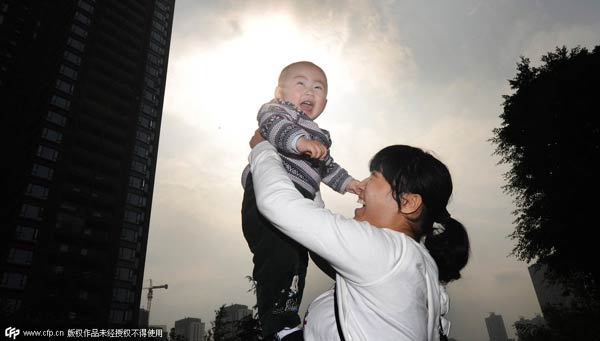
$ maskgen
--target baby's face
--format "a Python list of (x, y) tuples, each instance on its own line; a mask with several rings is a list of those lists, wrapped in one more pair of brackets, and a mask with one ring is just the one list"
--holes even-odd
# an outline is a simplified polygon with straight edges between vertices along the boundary
[(327, 102), (327, 81), (326, 77), (321, 70), (313, 65), (307, 63), (297, 65), (288, 70), (276, 89), (275, 96), (280, 99), (290, 102), (300, 109), (313, 120), (317, 118), (323, 111)]

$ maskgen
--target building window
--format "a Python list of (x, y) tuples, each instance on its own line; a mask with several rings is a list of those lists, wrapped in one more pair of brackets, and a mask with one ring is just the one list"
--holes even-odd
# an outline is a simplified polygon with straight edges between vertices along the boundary
[(151, 116), (155, 117), (156, 115), (156, 109), (148, 105), (143, 103), (142, 106), (142, 112)]
[(22, 265), (30, 265), (32, 261), (33, 256), (33, 252), (34, 251), (17, 248), (11, 248), (8, 253), (7, 262)]
[(161, 32), (165, 32), (166, 30), (166, 28), (164, 24), (154, 20), (152, 22), (153, 29), (154, 28)]
[(87, 36), (88, 32), (79, 26), (74, 24), (74, 25), (71, 26), (71, 32), (85, 39)]
[(149, 129), (153, 129), (155, 126), (155, 122), (151, 119), (141, 116), (140, 116), (138, 120), (138, 123), (142, 126)]
[[(14, 315), (15, 313), (21, 309), (21, 305), (22, 301), (19, 299), (12, 298), (8, 298), (4, 297), (5, 298), (0, 298), (0, 305), (1, 307), (2, 305), (4, 314), (10, 315)], [(0, 20), (0, 24), (2, 22), (1, 18)]]
[(126, 202), (129, 204), (139, 207), (145, 207), (146, 205), (146, 197), (144, 196), (132, 193), (128, 193), (127, 196)]
[(24, 241), (34, 242), (37, 240), (38, 230), (35, 228), (24, 226), (18, 225), (16, 228), (15, 233), (15, 237), (17, 240)]
[(82, 13), (80, 12), (76, 12), (75, 15), (75, 20), (85, 25), (89, 26), (91, 22), (91, 19)]
[(60, 69), (59, 69), (61, 74), (73, 80), (76, 80), (77, 78), (77, 71), (67, 66), (61, 64)]
[(47, 187), (41, 185), (30, 183), (29, 183), (25, 194), (28, 196), (43, 200), (47, 199), (49, 190)]
[(165, 22), (166, 20), (166, 16), (163, 14), (157, 11), (154, 11), (154, 15), (156, 19), (157, 18), (159, 22)]
[(43, 212), (43, 208), (36, 206), (27, 204), (23, 204), (21, 208), (20, 216), (24, 218), (40, 221), (42, 220)]
[(143, 221), (144, 215), (142, 212), (138, 212), (129, 210), (125, 210), (124, 219), (124, 221), (135, 224), (139, 224)]
[(156, 105), (158, 102), (158, 96), (157, 96), (152, 92), (148, 91), (148, 89), (147, 88), (144, 92), (144, 97), (147, 101), (151, 102), (151, 103)]
[(80, 255), (85, 256), (89, 255), (88, 254), (88, 249), (86, 248), (82, 248), (80, 251)]
[(63, 57), (68, 61), (76, 65), (80, 65), (81, 63), (81, 57), (69, 51), (65, 51)]
[(151, 33), (151, 37), (157, 41), (158, 42), (164, 45), (166, 44), (166, 40), (160, 35), (157, 32), (153, 31)]
[(143, 163), (134, 160), (131, 165), (131, 169), (137, 172), (141, 173), (145, 173), (146, 169), (146, 165)]
[(120, 247), (119, 250), (119, 258), (123, 260), (130, 261), (136, 260), (135, 259), (135, 254), (136, 254), (135, 250), (128, 248), (124, 247)]
[(154, 42), (152, 40), (150, 43), (150, 50), (162, 56), (163, 54), (164, 56), (165, 52), (164, 48), (161, 47)]
[(132, 242), (136, 242), (137, 240), (137, 232), (136, 232), (133, 230), (125, 228), (123, 228), (121, 232), (121, 239), (127, 241)]
[(110, 322), (115, 323), (127, 323), (130, 321), (131, 317), (131, 311), (129, 310), (121, 310), (111, 309), (110, 311), (109, 318)]
[(70, 226), (79, 228), (86, 224), (85, 223), (85, 219), (82, 218), (71, 214), (61, 212), (61, 213), (57, 214), (57, 227)]
[(4, 288), (15, 289), (24, 289), (27, 281), (27, 275), (20, 273), (6, 272), (2, 274), (2, 281), (0, 286)]
[(36, 164), (34, 163), (32, 167), (32, 172), (30, 173), (34, 176), (45, 179), (50, 180), (52, 179), (53, 173), (53, 169), (50, 168), (42, 165)]
[(126, 281), (135, 282), (136, 280), (135, 271), (132, 269), (127, 268), (117, 267), (115, 274), (115, 279)]
[(44, 128), (42, 132), (42, 138), (52, 142), (58, 143), (58, 144), (62, 142), (62, 133), (59, 132), (52, 129), (46, 128)]
[(132, 176), (130, 176), (129, 181), (129, 186), (137, 189), (144, 190), (145, 188), (145, 180), (143, 179)]
[(56, 161), (58, 156), (58, 151), (52, 148), (46, 146), (40, 145), (39, 144), (37, 152), (37, 156), (50, 161)]
[(163, 59), (151, 53), (149, 53), (148, 56), (148, 60), (152, 63), (159, 67), (163, 65)]
[(73, 94), (74, 86), (70, 83), (59, 79), (59, 80), (56, 81), (55, 88), (68, 94)]
[(72, 212), (76, 212), (78, 210), (77, 205), (69, 202), (63, 202), (60, 204), (60, 208), (64, 210)]
[(139, 145), (135, 145), (134, 148), (134, 154), (143, 158), (147, 157), (149, 154), (148, 149), (147, 149), (144, 147)]
[(71, 103), (70, 101), (62, 97), (57, 95), (53, 95), (51, 99), (51, 104), (60, 108), (67, 110), (69, 110)]
[(83, 52), (85, 48), (85, 44), (84, 43), (72, 38), (68, 38), (67, 45), (81, 52)]
[(62, 127), (65, 127), (66, 123), (66, 117), (53, 111), (49, 111), (47, 115), (47, 119), (48, 121), (53, 123)]
[(139, 129), (136, 133), (136, 138), (139, 142), (140, 141), (147, 143), (151, 143), (151, 135), (142, 131), (139, 131)]
[(69, 251), (69, 246), (66, 244), (61, 244), (59, 248), (59, 251), (65, 253)]
[(117, 287), (113, 289), (113, 301), (119, 302), (132, 303), (133, 303), (133, 297), (134, 299), (133, 291), (132, 291), (128, 289)]
[(85, 1), (81, 0), (79, 0), (78, 3), (78, 7), (90, 13), (93, 13), (94, 11), (94, 6)]
[(154, 77), (158, 77), (160, 75), (160, 71), (157, 69), (149, 65), (147, 65), (146, 70), (148, 74)]
[(160, 2), (156, 2), (156, 6), (161, 10), (165, 12), (168, 12), (169, 8), (170, 7)]

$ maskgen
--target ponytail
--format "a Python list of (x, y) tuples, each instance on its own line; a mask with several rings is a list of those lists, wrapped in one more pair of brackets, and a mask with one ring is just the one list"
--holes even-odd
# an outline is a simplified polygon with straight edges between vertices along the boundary
[(438, 267), (440, 282), (445, 283), (461, 278), (460, 271), (468, 262), (470, 247), (469, 239), (466, 230), (462, 224), (448, 215), (442, 218), (442, 222), (435, 223), (442, 226), (443, 228), (431, 229), (431, 233), (426, 234), (425, 245)]

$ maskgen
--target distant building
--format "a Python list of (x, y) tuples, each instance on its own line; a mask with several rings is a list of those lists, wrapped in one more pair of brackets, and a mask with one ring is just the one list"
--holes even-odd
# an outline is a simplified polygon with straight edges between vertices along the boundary
[(539, 304), (543, 314), (547, 314), (547, 309), (554, 305), (563, 305), (570, 306), (572, 302), (572, 298), (566, 292), (565, 288), (558, 283), (551, 283), (547, 278), (547, 265), (532, 264), (528, 269), (534, 288)]
[(140, 308), (139, 315), (139, 321), (138, 325), (140, 328), (144, 328), (148, 326), (149, 324), (149, 313), (146, 309)]
[(224, 314), (223, 318), (225, 334), (225, 339), (234, 338), (238, 331), (239, 323), (245, 317), (252, 316), (253, 312), (245, 305), (233, 304), (228, 306), (224, 307)]
[(224, 307), (225, 317), (224, 316), (224, 321), (229, 322), (235, 321), (239, 321), (245, 317), (251, 315), (252, 315), (252, 310), (250, 309), (245, 305), (236, 304), (232, 304), (232, 305)]
[(485, 320), (485, 321), (490, 341), (508, 341), (508, 338), (503, 319), (501, 315), (497, 315), (492, 311), (489, 316)]
[(205, 323), (202, 322), (200, 318), (196, 318), (186, 317), (186, 318), (176, 321), (174, 327), (176, 335), (181, 335), (185, 341), (203, 341), (205, 336)]

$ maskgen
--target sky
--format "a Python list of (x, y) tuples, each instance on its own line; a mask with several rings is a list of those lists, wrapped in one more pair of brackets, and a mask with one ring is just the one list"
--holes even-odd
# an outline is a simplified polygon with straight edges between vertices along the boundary
[[(144, 279), (145, 287), (152, 278), (154, 285), (168, 283), (170, 288), (154, 290), (150, 323), (171, 326), (182, 317), (200, 317), (208, 329), (220, 305), (236, 303), (252, 306), (256, 303), (246, 276), (252, 274), (252, 256), (242, 235), (240, 212), (243, 191), (239, 180), (250, 150), (247, 144), (256, 126), (256, 114), (261, 104), (272, 98), (278, 74), (285, 65), (300, 60), (310, 60), (324, 68), (329, 80), (328, 105), (316, 122), (332, 134), (331, 156), (357, 179), (368, 177), (368, 161), (379, 149), (392, 144), (408, 144), (430, 151), (449, 167), (455, 185), (448, 211), (465, 225), (471, 238), (471, 258), (460, 279), (449, 284), (451, 336), (459, 340), (488, 340), (484, 319), (491, 311), (502, 315), (510, 338), (514, 334), (513, 323), (521, 317), (532, 318), (541, 311), (525, 264), (510, 254), (516, 242), (508, 237), (514, 229), (514, 200), (502, 191), (507, 165), (499, 165), (491, 142), (492, 130), (501, 125), (502, 96), (512, 93), (507, 81), (515, 76), (520, 55), (530, 58), (533, 65), (540, 65), (540, 57), (557, 46), (590, 48), (600, 44), (600, 1), (518, 0), (396, 1), (392, 0), (218, 1), (176, 0)], [(352, 217), (357, 196), (337, 194), (323, 184), (321, 190), (328, 209)], [(311, 264), (301, 311), (318, 295), (331, 287), (332, 282)], [(146, 291), (142, 292), (142, 306), (146, 306)]]

